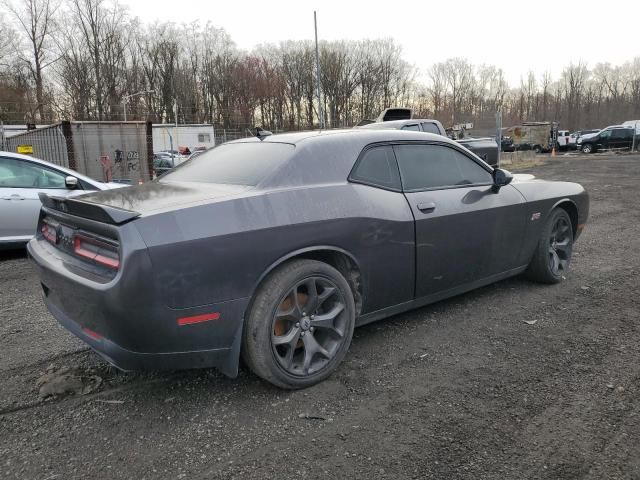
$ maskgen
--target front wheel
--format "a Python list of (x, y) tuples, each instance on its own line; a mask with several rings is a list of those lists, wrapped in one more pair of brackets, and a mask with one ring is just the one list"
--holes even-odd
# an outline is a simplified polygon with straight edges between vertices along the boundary
[(590, 144), (584, 144), (582, 147), (582, 152), (588, 154), (592, 153), (593, 149), (592, 145)]
[(570, 264), (573, 245), (573, 230), (570, 217), (564, 209), (556, 208), (551, 213), (542, 231), (536, 250), (527, 270), (527, 276), (534, 281), (551, 284), (559, 283), (567, 272)]
[(302, 259), (289, 262), (270, 275), (258, 290), (246, 320), (242, 351), (244, 360), (255, 374), (281, 388), (296, 389), (311, 386), (327, 378), (337, 367), (343, 359), (350, 345), (355, 324), (355, 310), (354, 299), (349, 284), (339, 272), (328, 264), (313, 260)]

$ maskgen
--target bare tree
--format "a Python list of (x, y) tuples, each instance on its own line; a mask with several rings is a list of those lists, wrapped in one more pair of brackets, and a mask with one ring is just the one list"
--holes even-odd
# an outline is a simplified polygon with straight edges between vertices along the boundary
[(29, 66), (32, 78), (35, 83), (38, 119), (40, 121), (44, 120), (44, 85), (43, 70), (56, 60), (50, 57), (50, 38), (54, 29), (54, 16), (59, 5), (53, 0), (20, 0), (16, 3), (7, 0), (5, 3), (7, 8), (12, 14), (20, 27), (20, 31), (28, 43), (28, 48), (23, 49), (21, 43), (16, 43), (19, 57)]
[(458, 114), (465, 98), (469, 93), (473, 77), (473, 69), (471, 65), (467, 60), (460, 58), (453, 58), (446, 61), (444, 65), (444, 73), (451, 96), (451, 122), (455, 123)]
[(575, 65), (572, 63), (563, 71), (562, 76), (564, 83), (564, 90), (567, 115), (566, 120), (566, 125), (570, 128), (578, 128), (580, 111), (579, 113), (580, 101), (584, 94), (584, 88), (588, 73), (586, 66), (582, 62)]

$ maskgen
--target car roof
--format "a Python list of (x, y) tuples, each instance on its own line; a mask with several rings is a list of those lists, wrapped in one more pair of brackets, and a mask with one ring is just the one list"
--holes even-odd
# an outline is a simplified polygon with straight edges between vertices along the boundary
[[(390, 141), (437, 141), (457, 145), (455, 142), (441, 135), (424, 132), (389, 129), (363, 129), (359, 127), (351, 129), (321, 130), (307, 131), (290, 133), (276, 134), (265, 137), (263, 141), (269, 143), (286, 143), (297, 145), (303, 142), (322, 142), (334, 140), (339, 141), (352, 141), (363, 146), (372, 143)], [(249, 137), (249, 138), (234, 140), (226, 144), (254, 142), (261, 142), (257, 137)], [(392, 125), (395, 121), (383, 123)]]
[(440, 124), (440, 122), (436, 120), (432, 119), (415, 119), (410, 119), (396, 120), (381, 122), (375, 122), (355, 127), (355, 128), (360, 129), (383, 129), (387, 128), (392, 129), (399, 128), (406, 125), (411, 125), (419, 123), (433, 123)]
[(32, 156), (6, 151), (0, 151), (0, 157), (8, 157), (32, 162), (49, 168), (54, 169), (75, 177), (91, 184), (98, 185), (103, 183), (81, 174), (74, 170), (49, 162)]
[(392, 129), (343, 129), (339, 130), (311, 131), (271, 135), (261, 140), (255, 137), (236, 140), (219, 146), (247, 143), (261, 143), (265, 145), (277, 143), (294, 145), (295, 148), (290, 157), (281, 167), (259, 184), (259, 188), (273, 189), (314, 185), (343, 183), (348, 176), (357, 158), (368, 145), (392, 142), (431, 142), (450, 145), (458, 149), (465, 148), (444, 136), (423, 132)]

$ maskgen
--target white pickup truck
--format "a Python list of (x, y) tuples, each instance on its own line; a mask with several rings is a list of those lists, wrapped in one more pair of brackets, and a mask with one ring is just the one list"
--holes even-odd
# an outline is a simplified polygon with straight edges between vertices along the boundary
[(558, 130), (557, 133), (557, 142), (558, 150), (566, 150), (569, 148), (570, 142), (570, 131), (568, 130)]

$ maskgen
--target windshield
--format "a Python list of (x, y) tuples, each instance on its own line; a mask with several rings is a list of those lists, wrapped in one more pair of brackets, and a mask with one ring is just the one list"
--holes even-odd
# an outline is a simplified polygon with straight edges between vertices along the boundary
[(235, 143), (221, 145), (183, 163), (162, 177), (159, 182), (195, 182), (255, 186), (269, 174), (286, 162), (293, 152), (295, 147), (291, 144), (267, 142)]

